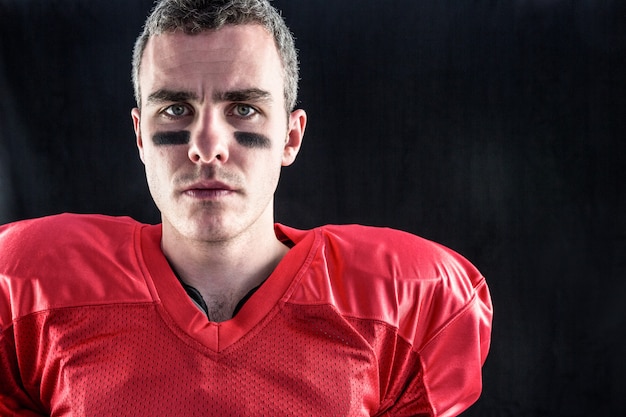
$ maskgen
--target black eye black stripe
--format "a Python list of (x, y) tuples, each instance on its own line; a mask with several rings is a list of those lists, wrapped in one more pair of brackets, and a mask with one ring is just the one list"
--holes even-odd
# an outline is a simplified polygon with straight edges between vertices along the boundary
[(167, 132), (158, 132), (153, 135), (153, 143), (158, 146), (165, 145), (180, 145), (189, 143), (190, 139), (190, 131), (169, 131)]
[(269, 138), (261, 134), (249, 132), (234, 132), (235, 138), (239, 144), (245, 147), (252, 148), (269, 148), (271, 143)]
[[(191, 135), (189, 131), (168, 131), (164, 132), (158, 132), (153, 135), (153, 143), (158, 146), (175, 145), (181, 145), (189, 143)], [(261, 134), (250, 132), (235, 132), (234, 135), (238, 143), (243, 146), (249, 148), (269, 148), (271, 144), (270, 139), (266, 136)]]

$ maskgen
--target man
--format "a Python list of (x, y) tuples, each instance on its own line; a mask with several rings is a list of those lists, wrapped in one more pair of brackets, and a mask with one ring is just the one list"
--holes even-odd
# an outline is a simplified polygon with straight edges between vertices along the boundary
[(300, 148), (306, 124), (306, 113), (295, 108), (298, 73), (293, 39), (277, 11), (265, 0), (163, 0), (155, 6), (135, 47), (133, 76), (138, 107), (131, 112), (140, 156), (145, 166), (150, 191), (162, 215), (162, 225), (143, 225), (124, 217), (61, 215), (16, 223), (0, 228), (0, 415), (195, 416), (291, 415), (296, 416), (455, 416), (476, 401), (481, 389), (481, 369), (490, 343), (491, 305), (484, 278), (469, 262), (446, 248), (399, 231), (355, 226), (328, 226), (305, 232), (274, 223), (273, 197), (282, 167), (293, 163)]

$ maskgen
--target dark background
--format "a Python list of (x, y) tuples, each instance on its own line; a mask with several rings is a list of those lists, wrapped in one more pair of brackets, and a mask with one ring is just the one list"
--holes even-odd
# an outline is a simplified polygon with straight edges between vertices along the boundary
[[(489, 280), (495, 307), (492, 349), (484, 370), (484, 394), (466, 416), (620, 416), (626, 413), (625, 365), (626, 313), (626, 194), (623, 181), (626, 170), (626, 1), (502, 0), (498, 1), (275, 0), (296, 35), (302, 63), (300, 104), (310, 114), (305, 144), (296, 164), (284, 171), (276, 202), (278, 220), (303, 229), (326, 223), (358, 223), (393, 226), (441, 242), (469, 257)], [(0, 223), (66, 211), (130, 215), (144, 222), (158, 222), (136, 150), (129, 111), (134, 106), (129, 74), (132, 45), (152, 1), (0, 0)]]

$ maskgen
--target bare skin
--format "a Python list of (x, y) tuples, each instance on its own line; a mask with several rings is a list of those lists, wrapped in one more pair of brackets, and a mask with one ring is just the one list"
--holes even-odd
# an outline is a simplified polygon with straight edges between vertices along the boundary
[(282, 66), (271, 35), (258, 25), (230, 26), (192, 36), (179, 33), (162, 34), (151, 38), (144, 53), (139, 79), (142, 93), (142, 108), (131, 110), (140, 156), (145, 166), (149, 188), (162, 216), (163, 229), (162, 246), (165, 255), (181, 279), (199, 290), (208, 306), (210, 319), (217, 322), (230, 319), (237, 304), (247, 293), (267, 278), (289, 249), (274, 236), (273, 200), (282, 167), (293, 163), (300, 148), (306, 124), (306, 115), (303, 110), (285, 111)]

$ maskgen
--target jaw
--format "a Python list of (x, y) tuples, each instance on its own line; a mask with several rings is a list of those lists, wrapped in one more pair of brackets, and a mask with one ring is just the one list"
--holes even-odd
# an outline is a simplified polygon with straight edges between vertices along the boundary
[[(228, 198), (230, 204), (208, 200), (186, 204), (179, 203), (179, 211), (170, 217), (162, 213), (163, 229), (163, 242), (173, 242), (180, 247), (188, 246), (213, 248), (220, 247), (238, 247), (245, 251), (247, 246), (254, 246), (258, 247), (270, 237), (275, 240), (274, 228), (273, 197), (258, 213), (235, 203), (240, 195), (236, 194)], [(185, 200), (184, 196), (181, 200)]]

